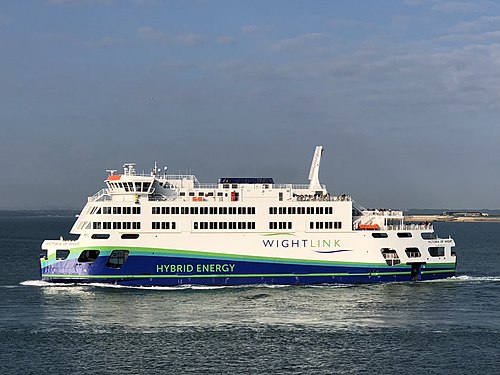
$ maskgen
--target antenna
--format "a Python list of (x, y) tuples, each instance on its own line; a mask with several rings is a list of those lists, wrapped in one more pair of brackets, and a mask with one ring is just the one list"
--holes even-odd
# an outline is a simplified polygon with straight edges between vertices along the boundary
[(310, 182), (309, 187), (310, 190), (323, 190), (319, 181), (319, 171), (322, 153), (323, 151), (323, 147), (319, 145), (317, 146), (316, 146), (312, 161), (308, 178)]

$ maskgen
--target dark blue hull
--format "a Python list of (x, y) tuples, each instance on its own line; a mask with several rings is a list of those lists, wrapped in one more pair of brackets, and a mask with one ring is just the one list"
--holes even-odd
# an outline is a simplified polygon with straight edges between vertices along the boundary
[(437, 265), (421, 264), (417, 266), (407, 265), (388, 266), (384, 264), (325, 262), (287, 259), (283, 260), (272, 259), (264, 260), (213, 257), (207, 258), (158, 255), (154, 253), (130, 256), (121, 268), (112, 268), (106, 265), (107, 256), (100, 256), (94, 263), (80, 263), (76, 260), (57, 261), (42, 267), (42, 279), (49, 282), (64, 283), (107, 283), (132, 286), (220, 285), (224, 286), (260, 284), (293, 285), (316, 284), (343, 284), (397, 282), (440, 279), (455, 276), (455, 265), (449, 263)]

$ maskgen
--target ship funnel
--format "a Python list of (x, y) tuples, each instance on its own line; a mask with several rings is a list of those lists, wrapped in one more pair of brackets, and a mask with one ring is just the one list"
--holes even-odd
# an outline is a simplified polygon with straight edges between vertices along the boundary
[(323, 150), (323, 146), (316, 146), (316, 148), (313, 157), (308, 178), (310, 182), (309, 187), (310, 190), (314, 190), (316, 191), (323, 190), (319, 181), (319, 170), (321, 158)]

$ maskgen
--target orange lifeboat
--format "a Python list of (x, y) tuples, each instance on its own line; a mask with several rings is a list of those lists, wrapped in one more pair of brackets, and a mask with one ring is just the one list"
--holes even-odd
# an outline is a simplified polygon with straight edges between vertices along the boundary
[(377, 224), (360, 224), (359, 227), (360, 230), (376, 230), (380, 229), (379, 225)]

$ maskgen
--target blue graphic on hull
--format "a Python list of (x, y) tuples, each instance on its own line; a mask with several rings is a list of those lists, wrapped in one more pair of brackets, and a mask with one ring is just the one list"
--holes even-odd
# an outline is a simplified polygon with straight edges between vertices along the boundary
[[(99, 257), (94, 263), (80, 263), (76, 260), (59, 261), (42, 269), (42, 276), (44, 280), (53, 282), (74, 283), (100, 282), (136, 286), (170, 286), (186, 284), (219, 285), (280, 284), (285, 285), (306, 284), (341, 283), (351, 284), (356, 283), (373, 283), (416, 280), (411, 274), (411, 265), (399, 265), (395, 266), (343, 264), (325, 265), (284, 263), (264, 261), (252, 261), (191, 258), (164, 256), (141, 256), (135, 255), (128, 258), (121, 268), (111, 268), (106, 266), (107, 256)], [(455, 276), (455, 269), (447, 265), (426, 269), (424, 264), (418, 280), (430, 280)]]

